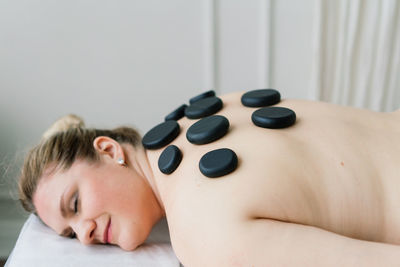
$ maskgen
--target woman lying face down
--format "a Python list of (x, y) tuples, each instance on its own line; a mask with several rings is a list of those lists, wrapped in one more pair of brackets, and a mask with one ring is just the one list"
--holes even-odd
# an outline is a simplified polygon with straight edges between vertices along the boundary
[[(250, 107), (243, 104), (243, 91), (219, 97), (223, 105), (211, 95), (199, 105), (191, 104), (185, 118), (177, 118), (177, 123), (168, 123), (155, 135), (168, 133), (166, 139), (159, 143), (146, 139), (147, 133), (141, 141), (137, 132), (129, 128), (110, 130), (95, 130), (72, 124), (66, 127), (55, 126), (59, 131), (47, 133), (42, 141), (27, 157), (20, 182), (21, 202), (27, 210), (36, 212), (43, 222), (60, 234), (77, 237), (83, 244), (108, 243), (117, 245), (126, 250), (132, 250), (144, 242), (154, 224), (163, 217), (167, 218), (172, 246), (178, 258), (184, 266), (347, 266), (391, 266), (400, 263), (400, 220), (398, 209), (400, 201), (400, 180), (398, 175), (400, 158), (400, 111), (384, 113), (303, 100), (284, 100), (268, 104), (275, 107), (272, 119), (265, 120), (264, 111), (258, 113), (259, 107)], [(213, 110), (202, 118), (196, 117), (203, 104)], [(170, 144), (176, 146), (166, 154), (172, 156), (159, 165), (159, 161)], [(232, 152), (225, 154), (207, 154), (222, 149)], [(168, 160), (180, 155), (182, 159), (170, 164)]]

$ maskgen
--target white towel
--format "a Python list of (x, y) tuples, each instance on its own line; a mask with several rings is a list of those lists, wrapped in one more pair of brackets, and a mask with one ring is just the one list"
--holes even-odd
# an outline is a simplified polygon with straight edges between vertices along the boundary
[(8, 267), (32, 266), (73, 267), (85, 266), (86, 267), (94, 266), (98, 267), (113, 266), (128, 266), (132, 267), (155, 266), (176, 267), (181, 266), (172, 249), (169, 239), (168, 227), (165, 220), (160, 221), (154, 228), (151, 234), (145, 243), (133, 251), (129, 252), (125, 251), (118, 247), (107, 245), (96, 245), (86, 246), (82, 244), (76, 239), (69, 239), (58, 235), (44, 224), (32, 213), (25, 223), (22, 229), (15, 246), (5, 266)]

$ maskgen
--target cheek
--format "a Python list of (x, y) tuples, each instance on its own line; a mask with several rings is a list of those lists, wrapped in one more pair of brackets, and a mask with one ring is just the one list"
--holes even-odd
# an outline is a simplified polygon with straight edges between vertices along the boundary
[(103, 213), (105, 212), (126, 217), (132, 217), (136, 209), (134, 203), (138, 203), (134, 189), (132, 184), (120, 181), (111, 177), (108, 179), (93, 179), (85, 183), (85, 192), (82, 192), (82, 200), (84, 198), (85, 206), (94, 213)]
[(106, 175), (103, 172), (103, 175), (97, 175), (95, 179), (89, 179), (84, 183), (87, 195), (85, 200), (89, 214), (94, 217), (105, 213), (111, 215), (114, 219), (116, 235), (118, 238), (117, 244), (122, 248), (126, 250), (133, 250), (145, 240), (151, 230), (151, 226), (145, 218), (147, 218), (147, 203), (145, 185), (139, 180), (121, 175)]
[(107, 199), (103, 197), (102, 198), (102, 194), (95, 192), (85, 191), (87, 192), (82, 192), (80, 197), (81, 199), (82, 206), (81, 207), (83, 212), (89, 216), (90, 217), (95, 217), (100, 215), (106, 211), (108, 209), (107, 205)]
[(82, 206), (81, 207), (83, 212), (88, 215), (92, 217), (98, 216), (107, 211), (109, 205), (110, 199), (108, 191), (104, 185), (99, 181), (93, 180), (87, 180), (83, 183), (81, 183), (79, 193)]

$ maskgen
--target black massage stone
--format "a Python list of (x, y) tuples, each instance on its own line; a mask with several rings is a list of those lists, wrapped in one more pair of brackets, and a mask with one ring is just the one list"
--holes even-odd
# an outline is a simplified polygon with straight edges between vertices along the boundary
[(182, 159), (182, 154), (178, 147), (174, 145), (170, 145), (165, 149), (164, 150), (161, 154), (158, 161), (158, 166), (161, 172), (165, 174), (170, 174), (176, 170), (176, 169), (179, 165)]
[(238, 162), (237, 156), (236, 156), (235, 152), (227, 148), (223, 148), (221, 149), (214, 150), (207, 153), (200, 159), (199, 166), (200, 170), (202, 174), (210, 178), (214, 178), (223, 176), (230, 173), (236, 169)]
[(142, 143), (145, 148), (150, 149), (157, 149), (162, 147), (168, 144), (174, 140), (179, 134), (180, 130), (179, 124), (174, 120), (171, 120), (164, 122), (154, 127), (145, 134), (142, 140)]
[(266, 108), (261, 108), (253, 112), (252, 117), (251, 117), (254, 124), (260, 127), (267, 128), (275, 129), (284, 128), (288, 127), (294, 124), (296, 120), (296, 115), (294, 111), (290, 109), (283, 107), (264, 107)]
[(241, 101), (244, 106), (251, 107), (260, 107), (273, 105), (279, 103), (281, 98), (280, 94), (277, 90), (271, 89), (257, 89), (259, 90), (254, 90), (247, 92), (241, 96)]
[(206, 144), (214, 141), (220, 138), (226, 134), (229, 128), (229, 123), (228, 119), (223, 116), (219, 115), (214, 115), (202, 119), (193, 124), (187, 131), (186, 136), (188, 141), (194, 144)]
[(190, 104), (192, 104), (200, 100), (208, 97), (212, 97), (215, 96), (215, 91), (211, 90), (210, 90), (191, 98), (189, 101)]
[(220, 98), (216, 97), (208, 97), (197, 101), (189, 106), (185, 109), (185, 116), (189, 118), (190, 119), (196, 119), (208, 116), (213, 114), (221, 110), (223, 106), (222, 100)]
[(173, 111), (165, 117), (165, 121), (172, 120), (178, 120), (184, 117), (184, 112), (187, 106), (188, 105), (184, 104), (182, 105)]

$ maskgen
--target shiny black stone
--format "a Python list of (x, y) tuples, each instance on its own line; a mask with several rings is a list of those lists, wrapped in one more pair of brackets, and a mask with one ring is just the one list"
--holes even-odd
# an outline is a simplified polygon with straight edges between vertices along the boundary
[(258, 90), (253, 90), (246, 93), (242, 95), (241, 100), (241, 101), (244, 106), (251, 107), (260, 107), (273, 105), (279, 103), (281, 98), (280, 94), (277, 90), (273, 89), (256, 89)]
[(184, 112), (187, 106), (188, 105), (184, 104), (182, 105), (170, 113), (165, 117), (165, 121), (172, 120), (178, 120), (184, 117)]
[(145, 148), (150, 149), (157, 149), (162, 147), (168, 144), (174, 140), (179, 134), (180, 130), (179, 124), (175, 121), (174, 120), (170, 120), (165, 122), (164, 122), (154, 127), (145, 134), (142, 140), (142, 143)]
[(236, 169), (238, 163), (238, 159), (235, 152), (230, 149), (226, 148), (214, 150), (207, 153), (200, 159), (199, 166), (200, 170), (202, 174), (210, 178), (215, 178), (223, 176), (228, 174), (232, 172)]
[(260, 127), (273, 129), (284, 128), (288, 127), (294, 124), (296, 120), (296, 115), (294, 111), (290, 109), (283, 107), (264, 107), (266, 108), (261, 108), (253, 112), (252, 117), (251, 117), (254, 124)]
[(164, 149), (164, 150), (161, 154), (158, 161), (158, 166), (161, 172), (165, 174), (170, 174), (176, 170), (176, 169), (179, 165), (182, 159), (182, 154), (178, 147), (174, 145), (171, 145)]
[(206, 144), (214, 141), (224, 136), (227, 132), (229, 128), (229, 122), (227, 118), (223, 116), (219, 115), (214, 115), (202, 119), (193, 124), (187, 131), (186, 136), (188, 141), (194, 144)]
[(214, 90), (209, 90), (211, 91), (207, 91), (196, 96), (191, 98), (189, 101), (190, 104), (192, 104), (200, 100), (208, 97), (212, 97), (216, 95)]
[(220, 98), (216, 97), (208, 97), (197, 101), (189, 106), (185, 109), (185, 116), (189, 118), (190, 119), (196, 119), (204, 117), (209, 116), (221, 110), (223, 106), (222, 100)]

